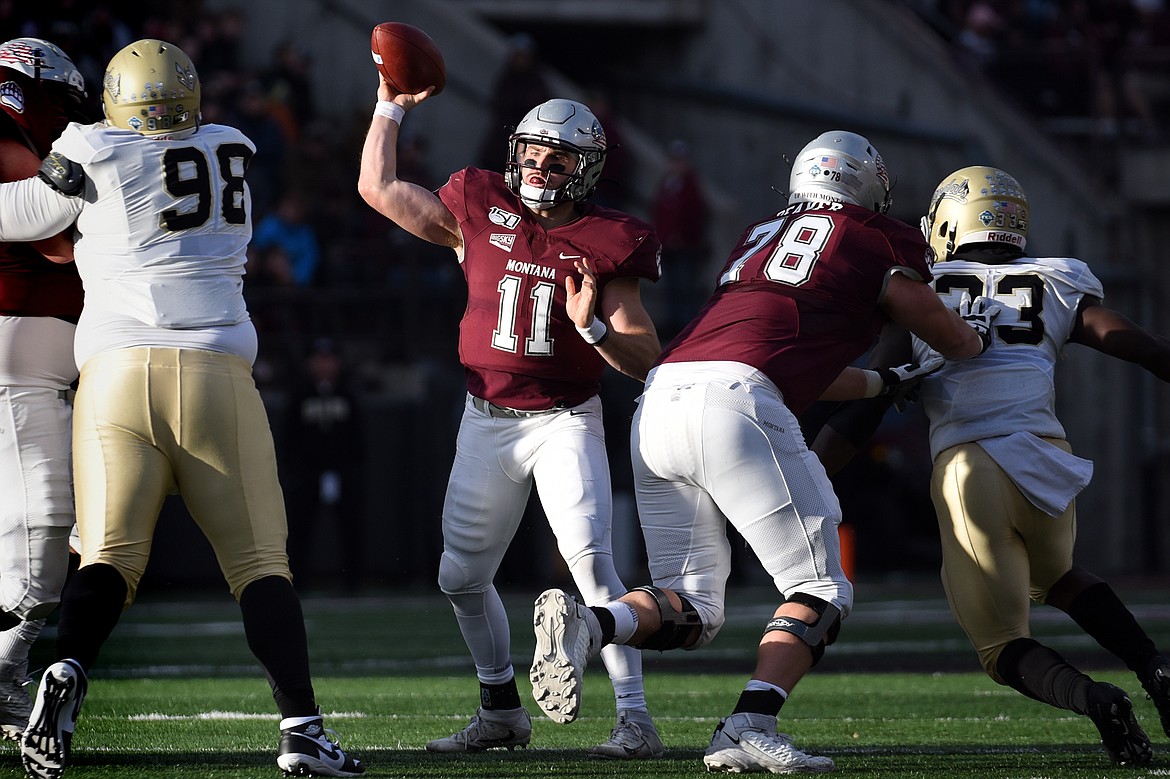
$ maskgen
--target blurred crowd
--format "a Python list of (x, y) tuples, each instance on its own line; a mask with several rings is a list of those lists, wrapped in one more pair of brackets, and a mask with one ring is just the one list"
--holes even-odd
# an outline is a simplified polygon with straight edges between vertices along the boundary
[[(364, 367), (375, 385), (382, 364), (423, 359), (436, 343), (451, 344), (462, 302), (455, 264), (436, 260), (434, 247), (411, 238), (362, 204), (353, 185), (366, 116), (355, 117), (350, 131), (338, 133), (319, 117), (309, 55), (290, 39), (277, 44), (261, 68), (244, 61), (247, 4), (206, 10), (199, 1), (141, 4), (124, 0), (50, 0), (37, 4), (0, 0), (0, 39), (31, 35), (51, 39), (69, 52), (87, 79), (95, 106), (104, 65), (121, 47), (142, 36), (174, 41), (195, 60), (203, 81), (203, 119), (237, 126), (256, 142), (258, 150), (249, 173), (256, 229), (246, 281), (250, 308), (261, 332), (262, 355), (256, 371), (260, 383), (276, 386), (303, 367), (313, 340), (327, 336), (347, 345), (346, 363)], [(1170, 14), (1164, 0), (904, 0), (952, 46), (956, 60), (970, 72), (988, 80), (1054, 133), (1066, 132), (1084, 139), (1158, 139), (1170, 104)], [(699, 178), (690, 167), (686, 139), (677, 139), (667, 150), (667, 168), (646, 213), (663, 232), (669, 260), (684, 270), (672, 276), (699, 280), (664, 296), (687, 311), (663, 311), (665, 336), (670, 334), (707, 293), (707, 277), (701, 269), (711, 261), (706, 231), (709, 215)], [(551, 95), (534, 40), (525, 34), (510, 37), (508, 55), (497, 77), (491, 102), (501, 113), (486, 123), (479, 165), (501, 169), (507, 144), (504, 130), (530, 107)], [(619, 118), (612, 115), (605, 90), (593, 87), (587, 99), (616, 147), (595, 198), (603, 204), (629, 209)], [(429, 167), (426, 137), (407, 134), (399, 145), (402, 177), (434, 188), (443, 183)], [(382, 338), (371, 326), (369, 307), (381, 309), (377, 327), (409, 326), (423, 340)], [(391, 300), (370, 302), (374, 290), (385, 290)]]
[(904, 0), (952, 45), (956, 60), (966, 71), (983, 77), (1055, 136), (1077, 136), (1101, 145), (1123, 139), (1129, 142), (1160, 142), (1167, 130), (1163, 121), (1170, 111), (1170, 13), (1165, 0)]
[[(339, 133), (320, 119), (313, 85), (311, 57), (291, 39), (277, 44), (263, 67), (251, 67), (243, 55), (248, 20), (246, 3), (211, 11), (196, 2), (150, 4), (144, 16), (142, 3), (113, 0), (52, 0), (38, 4), (0, 0), (0, 40), (26, 36), (44, 37), (66, 50), (84, 75), (96, 115), (100, 115), (100, 86), (105, 64), (122, 46), (146, 36), (177, 43), (195, 62), (203, 84), (202, 105), (203, 120), (240, 127), (258, 148), (249, 170), (255, 230), (245, 283), (249, 307), (260, 335), (261, 353), (255, 369), (261, 388), (278, 388), (299, 378), (308, 368), (312, 344), (320, 337), (331, 337), (346, 345), (345, 362), (363, 369), (371, 391), (377, 391), (381, 365), (410, 356), (360, 315), (371, 308), (398, 312), (402, 318), (418, 314), (436, 340), (447, 336), (442, 319), (454, 327), (461, 302), (453, 263), (432, 263), (429, 249), (365, 207), (356, 193), (357, 163), (368, 115), (357, 116), (348, 132)], [(425, 137), (408, 135), (400, 145), (402, 177), (431, 187), (440, 185), (427, 167)], [(414, 306), (394, 304), (395, 296), (411, 296)], [(431, 294), (426, 307), (418, 306), (420, 288)], [(411, 343), (421, 353), (433, 342)], [(391, 299), (376, 299), (381, 290)]]
[[(325, 336), (345, 345), (344, 362), (362, 371), (368, 390), (379, 391), (389, 364), (433, 360), (436, 349), (449, 358), (463, 295), (456, 265), (435, 255), (443, 251), (411, 237), (361, 203), (356, 191), (357, 161), (368, 116), (356, 115), (349, 130), (339, 133), (319, 117), (310, 56), (291, 39), (278, 43), (260, 68), (244, 57), (247, 4), (207, 9), (197, 0), (143, 4), (123, 0), (48, 0), (36, 4), (0, 0), (0, 39), (34, 35), (52, 40), (67, 50), (85, 75), (96, 110), (104, 65), (115, 52), (141, 36), (176, 42), (196, 63), (203, 81), (203, 119), (238, 126), (259, 148), (249, 171), (256, 229), (245, 283), (250, 307), (261, 336), (262, 352), (256, 371), (261, 386), (278, 387), (305, 371), (313, 341)], [(1095, 141), (1123, 138), (1140, 141), (1161, 138), (1160, 117), (1170, 116), (1170, 15), (1165, 0), (903, 0), (951, 45), (957, 62), (974, 75), (986, 79), (1052, 131)], [(674, 304), (662, 313), (664, 337), (672, 334), (707, 295), (712, 248), (707, 244), (709, 209), (685, 139), (674, 139), (667, 149), (667, 165), (652, 200), (640, 208), (661, 230), (675, 288), (656, 297)], [(479, 165), (502, 170), (507, 128), (530, 107), (552, 95), (534, 39), (522, 33), (512, 36), (489, 103), (500, 112), (486, 123)], [(593, 86), (586, 100), (601, 120), (613, 148), (595, 199), (604, 205), (630, 210), (620, 118), (612, 113), (605, 89)], [(407, 132), (399, 145), (401, 177), (434, 188), (443, 182), (429, 166), (426, 137)], [(409, 328), (410, 338), (385, 338), (399, 328)]]

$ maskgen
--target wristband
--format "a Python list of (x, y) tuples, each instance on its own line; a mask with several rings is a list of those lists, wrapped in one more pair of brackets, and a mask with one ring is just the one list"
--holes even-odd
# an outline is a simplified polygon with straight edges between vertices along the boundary
[(374, 111), (374, 116), (379, 116), (387, 118), (396, 124), (400, 126), (406, 111), (399, 105), (391, 101), (377, 101)]
[(866, 388), (864, 398), (873, 398), (879, 396), (885, 388), (885, 383), (880, 373), (872, 370), (863, 370), (866, 381)]
[(605, 341), (608, 336), (608, 329), (604, 322), (595, 316), (588, 328), (576, 327), (583, 340), (592, 345), (599, 346)]

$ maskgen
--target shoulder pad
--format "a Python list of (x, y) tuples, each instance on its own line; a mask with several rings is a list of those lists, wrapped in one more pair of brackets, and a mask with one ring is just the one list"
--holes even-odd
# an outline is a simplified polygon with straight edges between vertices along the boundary
[(58, 152), (52, 151), (43, 161), (38, 172), (38, 177), (63, 194), (69, 196), (79, 196), (84, 188), (85, 176), (82, 166), (68, 159)]

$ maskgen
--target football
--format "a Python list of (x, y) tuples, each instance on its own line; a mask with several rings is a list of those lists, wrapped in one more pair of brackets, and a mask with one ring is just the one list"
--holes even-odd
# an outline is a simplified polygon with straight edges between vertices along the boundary
[(378, 69), (389, 84), (400, 93), (415, 94), (433, 85), (435, 94), (441, 92), (445, 86), (446, 72), (443, 56), (435, 42), (422, 30), (409, 24), (394, 22), (384, 22), (374, 27), (371, 38), (371, 49), (372, 57)]

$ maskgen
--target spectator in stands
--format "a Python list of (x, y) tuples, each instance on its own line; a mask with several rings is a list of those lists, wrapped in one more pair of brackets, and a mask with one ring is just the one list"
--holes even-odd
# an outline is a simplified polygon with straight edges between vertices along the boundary
[(521, 33), (510, 38), (504, 67), (497, 77), (488, 101), (491, 113), (479, 153), (478, 167), (503, 173), (504, 162), (508, 159), (508, 140), (518, 116), (523, 117), (532, 107), (552, 97), (551, 90), (542, 72), (535, 41), (531, 36)]
[(273, 52), (272, 62), (262, 75), (262, 82), (270, 103), (270, 108), (280, 121), (290, 142), (297, 140), (301, 129), (310, 125), (315, 117), (313, 90), (311, 75), (312, 59), (289, 39), (279, 42)]
[(281, 197), (274, 210), (261, 220), (253, 236), (252, 246), (262, 251), (277, 245), (286, 253), (294, 284), (302, 287), (311, 286), (315, 281), (320, 261), (320, 250), (316, 232), (307, 219), (307, 205), (305, 197), (295, 190), (289, 190)]
[(1002, 27), (1002, 19), (991, 4), (982, 2), (977, 2), (970, 6), (966, 14), (964, 26), (960, 31), (957, 40), (956, 58), (963, 68), (971, 72), (986, 74), (994, 65), (999, 54), (999, 46), (998, 37)]
[(585, 101), (605, 130), (608, 148), (605, 172), (597, 187), (593, 199), (595, 203), (620, 210), (629, 210), (629, 202), (632, 190), (629, 184), (630, 164), (629, 154), (624, 148), (624, 141), (621, 121), (614, 111), (609, 92), (604, 88), (596, 86), (588, 90)]
[(283, 128), (270, 109), (268, 98), (259, 79), (249, 77), (242, 85), (233, 104), (229, 104), (229, 113), (224, 122), (238, 129), (254, 141), (257, 149), (248, 168), (248, 180), (254, 212), (258, 217), (266, 213), (272, 206), (283, 185), (282, 176), (287, 149), (287, 139)]
[(667, 167), (654, 195), (651, 220), (662, 242), (662, 270), (669, 313), (666, 327), (671, 335), (691, 320), (714, 287), (714, 268), (709, 274), (706, 267), (710, 249), (707, 238), (710, 210), (699, 177), (692, 164), (690, 148), (686, 141), (676, 140), (668, 146)]
[(336, 538), (341, 556), (340, 570), (330, 571), (329, 580), (346, 589), (354, 589), (361, 583), (363, 554), (362, 471), (364, 460), (359, 402), (347, 379), (341, 355), (331, 340), (322, 338), (316, 341), (304, 364), (299, 381), (290, 400), (285, 426), (284, 458), (281, 464), (288, 508), (290, 565), (299, 582), (314, 582), (313, 559), (321, 560), (320, 546)]

